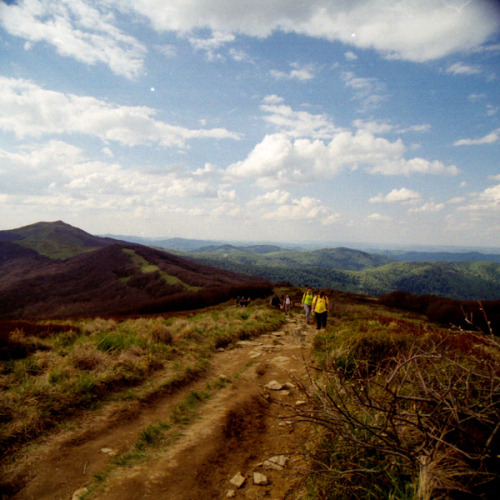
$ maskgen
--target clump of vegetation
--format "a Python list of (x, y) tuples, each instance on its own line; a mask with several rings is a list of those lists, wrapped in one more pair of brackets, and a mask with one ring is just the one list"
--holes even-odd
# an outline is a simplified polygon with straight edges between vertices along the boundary
[[(0, 369), (0, 445), (6, 452), (9, 445), (31, 439), (81, 408), (93, 408), (133, 386), (146, 386), (144, 397), (159, 390), (170, 391), (190, 381), (206, 368), (208, 360), (218, 347), (232, 345), (240, 339), (254, 337), (277, 328), (285, 320), (280, 313), (257, 305), (241, 310), (231, 304), (201, 311), (196, 314), (165, 318), (160, 316), (126, 319), (122, 321), (98, 318), (66, 322), (58, 330), (56, 322), (48, 328), (27, 328), (28, 334), (18, 327), (4, 336), (15, 347), (14, 356), (8, 357), (8, 348), (5, 352), (6, 359)], [(41, 339), (36, 332), (44, 332)]]
[(455, 498), (492, 498), (499, 488), (500, 444), (500, 343), (495, 336), (427, 327), (418, 321), (400, 320), (392, 313), (370, 316), (365, 308), (350, 305), (348, 311), (340, 307), (332, 328), (316, 337), (314, 348), (320, 364), (320, 376), (311, 378), (311, 388), (301, 387), (309, 402), (308, 408), (297, 411), (296, 418), (313, 424), (319, 432), (310, 456), (312, 472), (308, 481), (311, 498), (333, 499), (378, 498), (418, 499)]

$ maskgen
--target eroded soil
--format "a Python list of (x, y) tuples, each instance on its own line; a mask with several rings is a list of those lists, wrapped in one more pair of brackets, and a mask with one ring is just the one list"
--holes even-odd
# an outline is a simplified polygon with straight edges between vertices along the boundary
[[(205, 375), (188, 386), (145, 403), (137, 401), (116, 403), (101, 410), (97, 415), (89, 413), (40, 441), (24, 447), (6, 472), (16, 491), (4, 494), (4, 498), (28, 500), (85, 498), (103, 500), (174, 499), (220, 499), (232, 497), (243, 499), (299, 499), (304, 497), (303, 483), (306, 467), (302, 453), (311, 430), (292, 419), (293, 410), (303, 397), (296, 387), (274, 390), (264, 387), (271, 381), (296, 383), (298, 379), (307, 384), (306, 364), (309, 360), (309, 345), (315, 331), (312, 326), (304, 325), (302, 317), (292, 315), (281, 330), (215, 353)], [(202, 390), (222, 377), (231, 383), (217, 389), (198, 409), (198, 416), (179, 428), (175, 439), (157, 448), (147, 460), (133, 466), (121, 467), (114, 465), (114, 458), (132, 447), (146, 426), (159, 424), (191, 391)], [(269, 468), (265, 461), (275, 456), (286, 457), (286, 466)], [(254, 472), (265, 475), (268, 484), (254, 485)], [(246, 480), (239, 488), (230, 482), (239, 473)]]

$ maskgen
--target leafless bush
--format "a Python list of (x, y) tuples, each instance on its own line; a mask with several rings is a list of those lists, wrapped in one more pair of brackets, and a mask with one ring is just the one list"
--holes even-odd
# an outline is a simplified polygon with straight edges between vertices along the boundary
[(498, 365), (500, 343), (492, 336), (485, 339), (482, 334), (481, 343), (484, 356), (479, 357), (450, 352), (444, 342), (422, 352), (416, 344), (408, 351), (395, 356), (389, 364), (386, 360), (369, 374), (362, 377), (348, 376), (340, 369), (323, 371), (318, 378), (311, 375), (307, 386), (296, 381), (308, 402), (307, 406), (294, 409), (296, 419), (323, 428), (327, 448), (331, 445), (327, 458), (323, 452), (314, 464), (315, 471), (337, 477), (332, 495), (323, 498), (356, 498), (360, 491), (354, 494), (348, 490), (355, 482), (359, 488), (360, 481), (350, 482), (347, 477), (370, 477), (362, 487), (373, 492), (378, 482), (372, 478), (383, 476), (391, 478), (391, 484), (411, 484), (411, 497), (422, 499), (449, 498), (459, 493), (464, 498), (473, 494), (475, 498), (488, 498), (500, 481), (497, 475), (500, 451), (500, 369)]

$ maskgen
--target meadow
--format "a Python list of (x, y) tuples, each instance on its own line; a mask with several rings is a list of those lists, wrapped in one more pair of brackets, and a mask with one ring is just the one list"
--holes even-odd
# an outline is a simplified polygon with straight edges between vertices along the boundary
[[(312, 334), (309, 378), (293, 380), (297, 396), (308, 403), (300, 406), (284, 405), (290, 419), (307, 428), (309, 438), (300, 450), (306, 461), (303, 496), (310, 500), (372, 498), (427, 500), (439, 498), (494, 498), (499, 486), (500, 454), (500, 342), (491, 332), (434, 324), (419, 313), (389, 307), (377, 299), (330, 290), (333, 305), (327, 328)], [(3, 323), (0, 383), (0, 446), (4, 451), (4, 466), (20, 446), (65, 425), (81, 411), (95, 411), (112, 402), (136, 401), (147, 402), (202, 379), (215, 352), (237, 348), (239, 342), (281, 329), (290, 319), (301, 320), (302, 311), (297, 307), (288, 315), (270, 308), (267, 300), (257, 299), (247, 308), (236, 307), (234, 301), (192, 312), (145, 316)], [(147, 448), (169, 446), (165, 435), (178, 425), (188, 422), (192, 409), (203, 404), (215, 386), (204, 392), (190, 392), (180, 406), (173, 408), (169, 419), (143, 429), (133, 449), (115, 458), (114, 467), (128, 466), (139, 460), (148, 460)], [(279, 290), (300, 302), (301, 291), (293, 287)]]

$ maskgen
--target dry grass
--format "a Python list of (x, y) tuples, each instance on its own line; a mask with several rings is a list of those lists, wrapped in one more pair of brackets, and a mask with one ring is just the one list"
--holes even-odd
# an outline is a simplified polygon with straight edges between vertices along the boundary
[(283, 320), (282, 315), (257, 304), (244, 310), (228, 304), (187, 317), (149, 317), (120, 321), (98, 318), (73, 322), (74, 330), (55, 331), (44, 339), (24, 335), (20, 330), (11, 333), (16, 342), (32, 346), (26, 358), (5, 361), (0, 372), (0, 445), (6, 450), (11, 445), (32, 439), (48, 428), (59, 423), (79, 409), (95, 407), (129, 387), (148, 384), (155, 387), (154, 379), (163, 380), (166, 373), (176, 373), (175, 383), (179, 384), (183, 377), (192, 377), (202, 369), (213, 352), (222, 345), (227, 346), (242, 338), (248, 338), (276, 329)]

